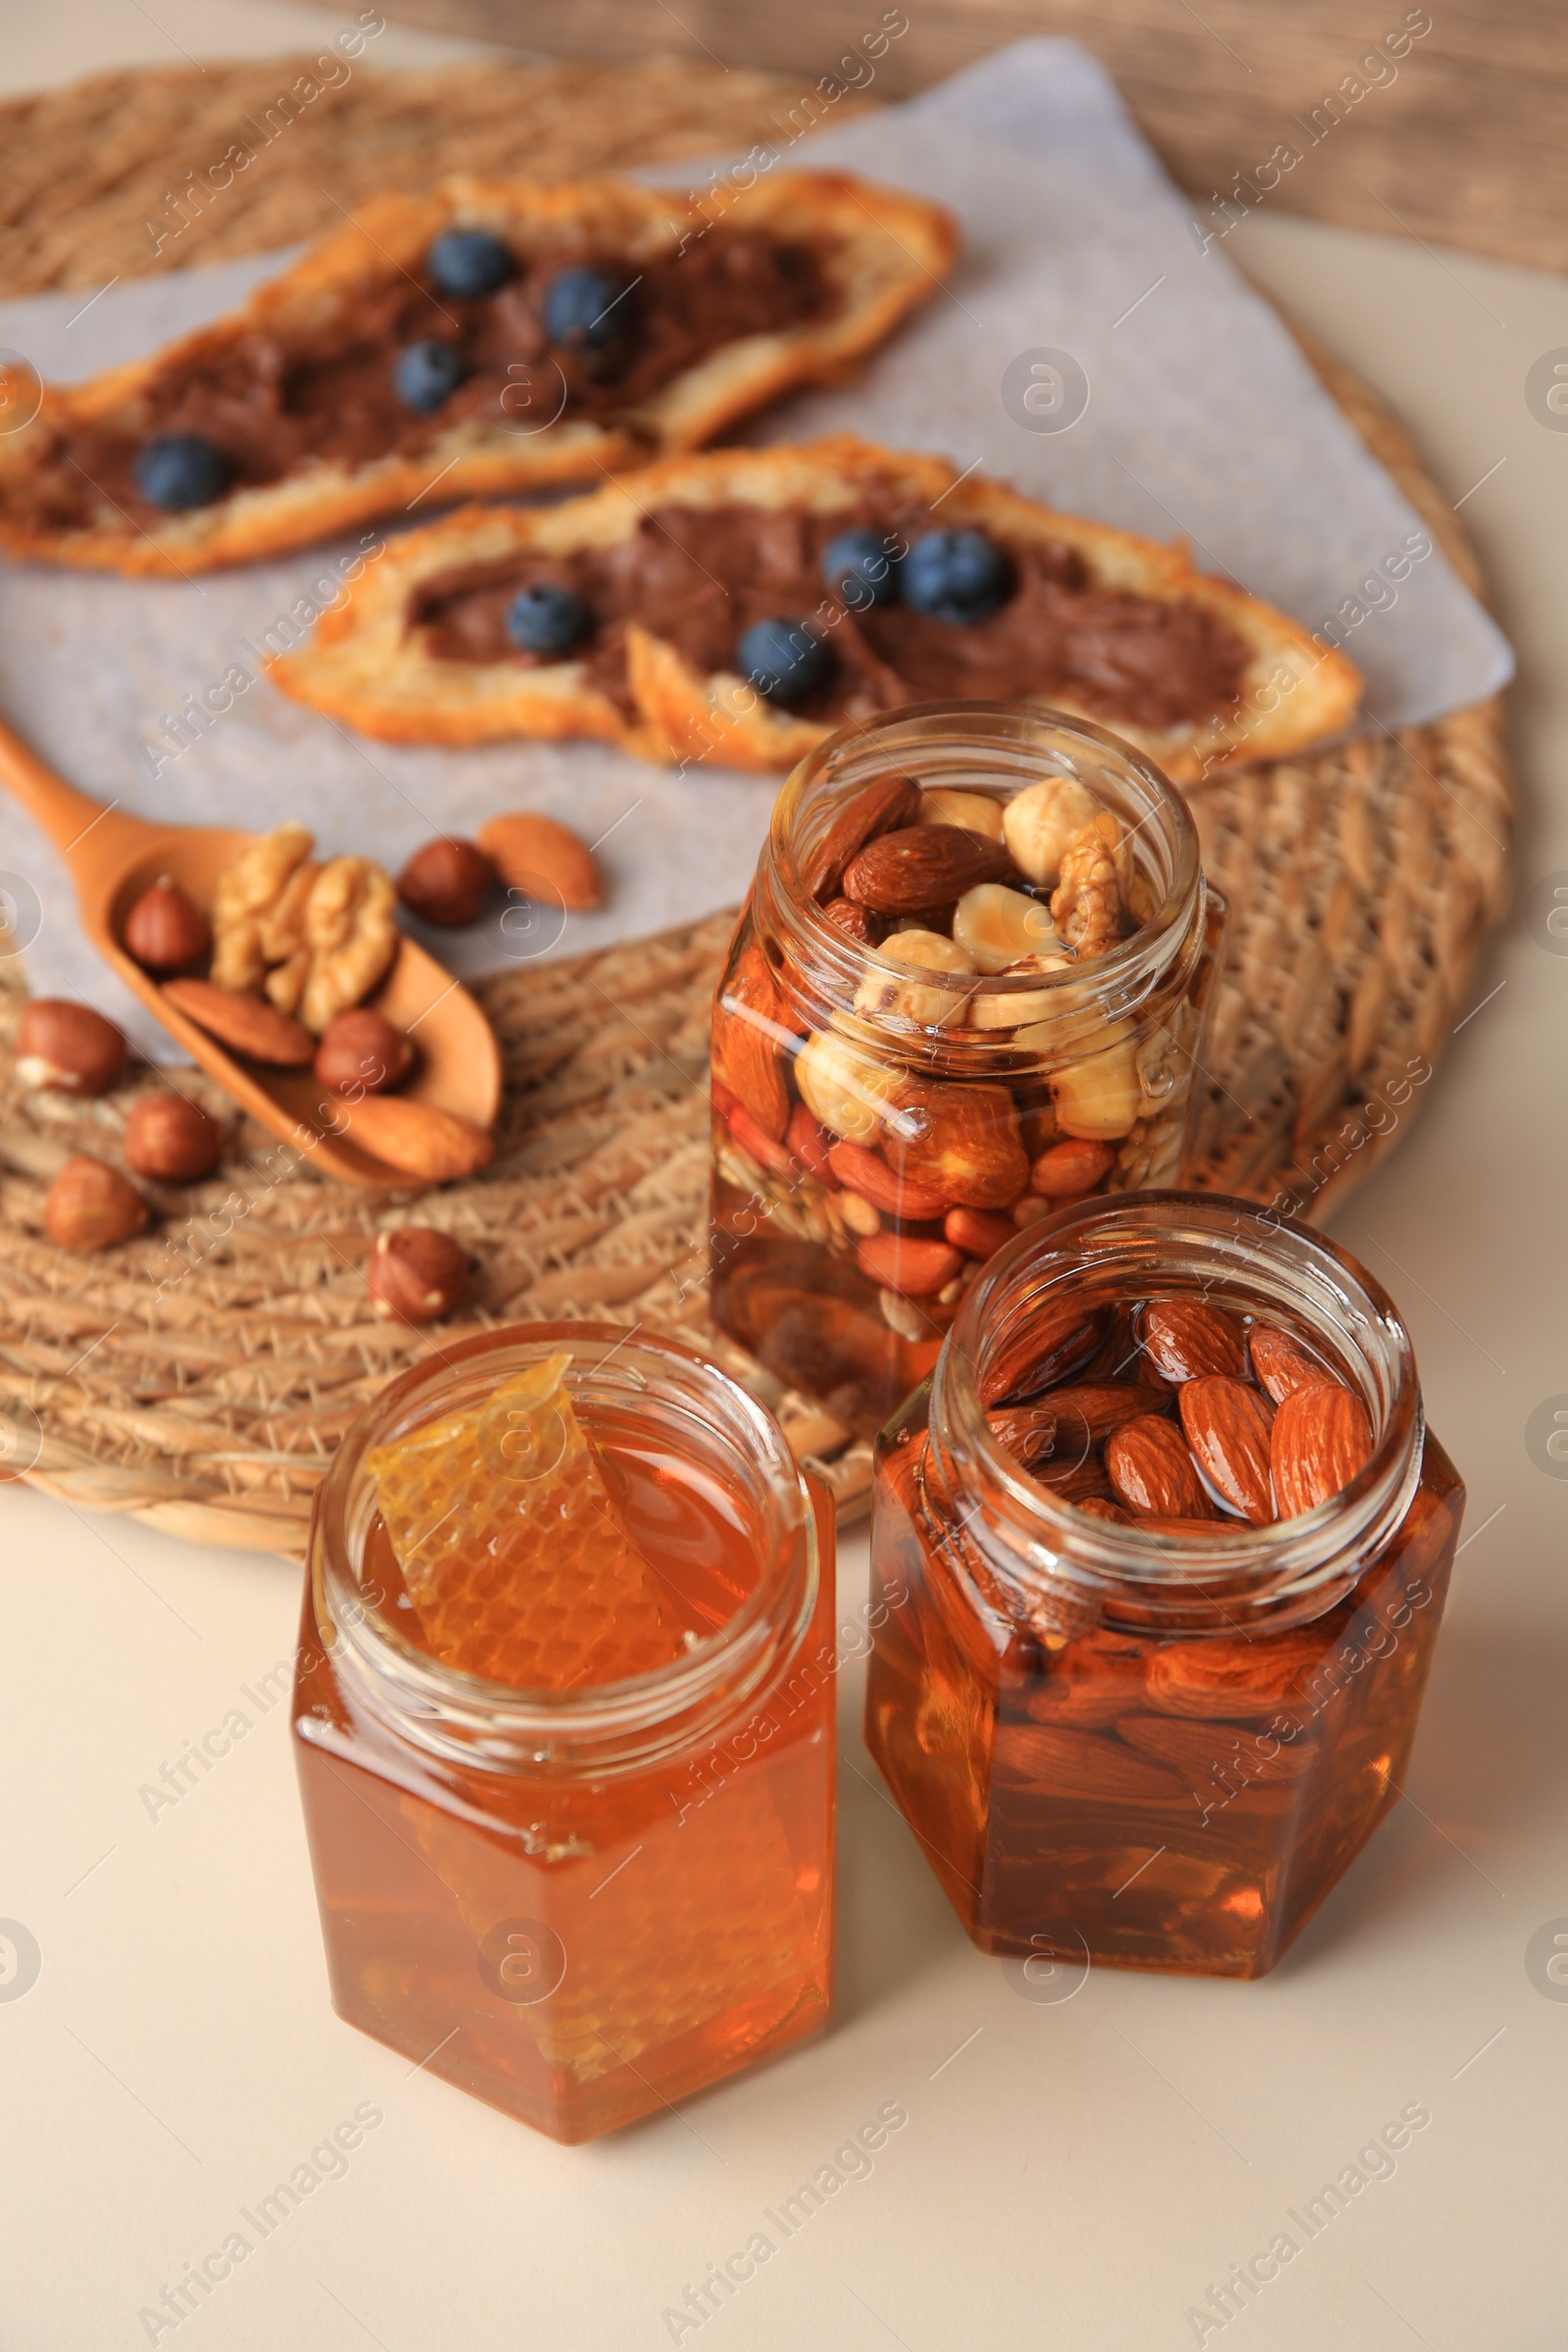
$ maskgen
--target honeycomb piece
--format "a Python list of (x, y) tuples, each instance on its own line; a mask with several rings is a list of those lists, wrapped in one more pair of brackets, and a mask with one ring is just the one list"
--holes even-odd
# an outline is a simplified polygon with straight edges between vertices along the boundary
[(779, 1807), (796, 1791), (774, 1788), (779, 1776), (754, 1768), (681, 1822), (662, 1816), (643, 1830), (626, 1855), (611, 1850), (576, 1868), (568, 1885), (494, 1840), (457, 1834), (424, 1800), (406, 1794), (400, 1803), (418, 1844), (448, 1886), (476, 1946), (508, 1916), (542, 1914), (559, 1935), (568, 1962), (550, 1997), (514, 2010), (518, 2031), (536, 2045), (540, 2059), (587, 2085), (626, 2063), (636, 2068), (684, 2037), (723, 2024), (738, 2052), (761, 2042), (788, 2019), (819, 1962), (825, 1921), (819, 1871), (801, 1872)]
[(561, 1690), (604, 1683), (651, 1671), (685, 1652), (677, 1609), (654, 1569), (628, 1542), (564, 1381), (570, 1357), (560, 1351), (506, 1382), (476, 1408), (450, 1413), (368, 1453), (383, 1522), (430, 1652), (452, 1666), (524, 1688)]

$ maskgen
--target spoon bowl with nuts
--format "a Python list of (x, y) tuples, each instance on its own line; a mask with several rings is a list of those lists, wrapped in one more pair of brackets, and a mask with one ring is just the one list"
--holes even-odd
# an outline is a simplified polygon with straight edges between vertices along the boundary
[(54, 774), (19, 738), (0, 725), (0, 779), (57, 844), (72, 874), (84, 934), (176, 1042), (253, 1116), (338, 1180), (376, 1189), (469, 1176), (488, 1160), (502, 1083), (495, 1036), (474, 999), (412, 939), (394, 933), (385, 970), (365, 1003), (414, 1048), (413, 1073), (396, 1098), (377, 1093), (386, 1072), (335, 1089), (317, 1074), (318, 1039), (267, 998), (196, 976), (207, 955), (220, 880), (267, 838), (238, 828), (173, 825), (144, 820), (94, 801)]

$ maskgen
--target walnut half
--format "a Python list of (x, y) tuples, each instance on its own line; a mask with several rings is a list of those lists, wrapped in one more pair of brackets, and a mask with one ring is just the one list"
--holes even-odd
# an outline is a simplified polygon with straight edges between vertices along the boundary
[(252, 845), (220, 878), (215, 896), (212, 980), (220, 988), (247, 993), (262, 989), (278, 1010), (297, 1015), (314, 1034), (320, 1034), (337, 1012), (362, 1002), (385, 975), (396, 952), (395, 890), (387, 873), (368, 858), (346, 855), (319, 864), (313, 860), (314, 837), (305, 826), (289, 822)]

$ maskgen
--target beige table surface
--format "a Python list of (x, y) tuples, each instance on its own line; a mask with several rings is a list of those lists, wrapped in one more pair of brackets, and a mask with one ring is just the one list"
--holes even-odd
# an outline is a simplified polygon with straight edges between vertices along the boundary
[[(385, 2122), (176, 2331), (195, 2352), (458, 2352), (668, 2344), (665, 2311), (889, 2100), (909, 2122), (701, 2331), (719, 2348), (1149, 2352), (1197, 2340), (1186, 2312), (1269, 2241), (1400, 2109), (1419, 2101), (1432, 2123), (1221, 2331), (1255, 2352), (1558, 2351), (1566, 2339), (1562, 2213), (1568, 2007), (1539, 1959), (1540, 1931), (1568, 1923), (1562, 1719), (1566, 1485), (1526, 1450), (1531, 1414), (1568, 1388), (1562, 1195), (1568, 958), (1543, 926), (1551, 874), (1568, 881), (1568, 715), (1561, 650), (1568, 610), (1568, 439), (1535, 421), (1522, 391), (1530, 363), (1568, 342), (1568, 287), (1529, 271), (1260, 215), (1232, 251), (1397, 402), (1479, 539), (1522, 665), (1514, 714), (1525, 794), (1518, 916), (1494, 951), (1412, 1140), (1335, 1222), (1408, 1311), (1434, 1421), (1470, 1481), (1468, 1533), (1405, 1801), (1272, 1978), (1252, 1986), (1094, 1972), (1065, 2002), (1029, 2001), (968, 1945), (858, 1742), (858, 1678), (844, 1676), (838, 2026), (812, 2047), (607, 2144), (561, 2151), (341, 2026), (329, 2010), (281, 1702), (264, 1712), (253, 1696), (294, 1641), (297, 1575), (274, 1561), (197, 1550), (10, 1489), (0, 1490), (0, 1912), (36, 1937), (42, 1972), (23, 1999), (0, 1998), (0, 2343), (7, 2352), (113, 2352), (152, 2340), (138, 2315), (366, 2100)], [(158, 25), (128, 5), (35, 10), (7, 74), (20, 86), (168, 50)], [(301, 11), (159, 4), (158, 15), (187, 47), (260, 49), (292, 39)], [(197, 1788), (151, 1819), (139, 1789), (237, 1704), (255, 1728)], [(865, 1544), (849, 1542), (841, 1570), (851, 1602), (864, 1591)], [(458, 50), (399, 33), (400, 63)]]

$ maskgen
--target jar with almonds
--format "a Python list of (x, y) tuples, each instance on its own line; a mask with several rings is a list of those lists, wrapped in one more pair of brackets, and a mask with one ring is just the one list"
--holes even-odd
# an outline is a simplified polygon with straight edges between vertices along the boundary
[(1064, 1201), (1179, 1180), (1221, 915), (1201, 877), (1196, 832), (1182, 801), (1150, 762), (1090, 723), (999, 704), (925, 706), (839, 732), (805, 760), (785, 784), (714, 1004), (712, 1054), (712, 1301), (718, 1325), (775, 1373), (869, 1434), (927, 1372), (970, 1284), (996, 1250)]
[(1395, 1307), (1371, 1276), (1323, 1237), (1241, 1200), (1166, 1191), (1066, 1209), (1009, 1247), (973, 1287), (934, 1370), (879, 1440), (872, 1550), (874, 1642), (867, 1688), (867, 1742), (969, 1934), (984, 1950), (1073, 1972), (1093, 1962), (1249, 1979), (1271, 1968), (1401, 1793), (1456, 1544), (1464, 1489), (1425, 1423), (1410, 1341)]

